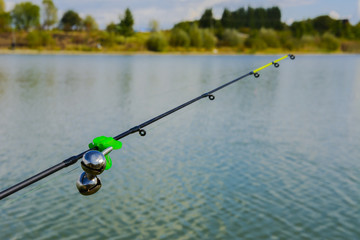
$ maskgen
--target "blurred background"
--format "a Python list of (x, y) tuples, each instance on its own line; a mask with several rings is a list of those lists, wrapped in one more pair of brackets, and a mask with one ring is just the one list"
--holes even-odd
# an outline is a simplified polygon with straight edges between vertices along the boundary
[(9, 49), (47, 51), (115, 52), (142, 52), (153, 51), (158, 52), (235, 53), (268, 53), (272, 54), (287, 51), (310, 53), (324, 53), (329, 52), (360, 53), (360, 26), (359, 22), (360, 6), (358, 1), (351, 0), (343, 4), (338, 1), (221, 1), (170, 1), (164, 4), (154, 0), (150, 2), (138, 1), (93, 1), (81, 2), (44, 0), (24, 1), (8, 1), (0, 0), (0, 47), (4, 51)]

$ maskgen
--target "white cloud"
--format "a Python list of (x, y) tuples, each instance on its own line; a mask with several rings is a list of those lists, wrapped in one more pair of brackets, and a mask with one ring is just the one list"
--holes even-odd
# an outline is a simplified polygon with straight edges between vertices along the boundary
[(331, 12), (330, 10), (329, 16), (333, 19), (337, 20), (340, 19), (340, 14), (333, 10)]
[(291, 19), (286, 20), (286, 24), (289, 25), (291, 25), (295, 20), (293, 18), (289, 18)]
[(311, 5), (316, 3), (318, 1), (316, 0), (269, 0), (270, 5), (278, 6), (283, 7), (294, 7), (306, 5)]
[(5, 9), (6, 11), (10, 11), (14, 8), (15, 4), (14, 2), (6, 1), (5, 2)]

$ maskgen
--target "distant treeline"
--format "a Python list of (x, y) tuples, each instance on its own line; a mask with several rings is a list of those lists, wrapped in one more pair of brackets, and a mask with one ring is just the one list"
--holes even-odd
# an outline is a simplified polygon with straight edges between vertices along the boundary
[(321, 35), (325, 33), (330, 33), (337, 37), (341, 38), (352, 39), (360, 39), (360, 23), (354, 26), (350, 24), (348, 19), (336, 20), (324, 15), (325, 16), (320, 16), (313, 19), (308, 19), (306, 20), (293, 22), (290, 27), (292, 32), (295, 37), (300, 38), (305, 35), (314, 35), (319, 34)]
[(130, 9), (126, 9), (118, 22), (109, 23), (105, 30), (100, 30), (96, 21), (90, 14), (82, 18), (76, 11), (68, 10), (59, 18), (57, 8), (52, 0), (42, 0), (42, 5), (38, 6), (30, 2), (22, 2), (15, 5), (12, 11), (6, 12), (4, 6), (4, 0), (0, 0), (0, 47), (13, 47), (58, 50), (103, 51), (163, 51), (194, 52), (211, 51), (215, 49), (220, 52), (239, 52), (243, 53), (296, 51), (309, 52), (329, 52), (333, 51), (354, 52), (360, 52), (360, 23), (353, 25), (346, 19), (336, 20), (326, 16), (321, 16), (311, 19), (293, 22), (290, 26), (281, 21), (281, 12), (279, 7), (262, 8), (242, 7), (232, 11), (225, 8), (220, 19), (216, 19), (211, 8), (205, 10), (198, 20), (180, 22), (174, 25), (172, 29), (166, 30), (159, 30), (159, 24), (155, 19), (150, 22), (148, 32), (136, 32), (133, 28), (135, 20)]
[(244, 28), (258, 29), (263, 28), (272, 28), (278, 30), (282, 29), (283, 25), (281, 21), (281, 12), (278, 7), (264, 8), (254, 8), (248, 7), (247, 9), (243, 8), (237, 9), (239, 10), (231, 11), (225, 8), (222, 15), (221, 19), (218, 20), (213, 17), (212, 9), (206, 9), (205, 11), (199, 20), (191, 22), (182, 22), (175, 25), (174, 27), (177, 27), (187, 23), (197, 23), (200, 28), (217, 28), (232, 29), (236, 29), (240, 30)]

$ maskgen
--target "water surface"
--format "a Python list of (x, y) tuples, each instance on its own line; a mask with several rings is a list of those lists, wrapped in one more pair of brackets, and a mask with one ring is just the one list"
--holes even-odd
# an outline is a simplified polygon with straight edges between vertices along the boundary
[[(146, 138), (135, 134), (123, 139), (123, 149), (112, 153), (113, 167), (101, 175), (103, 187), (97, 194), (86, 197), (79, 195), (74, 183), (82, 171), (78, 163), (0, 202), (0, 239), (274, 239), (360, 239), (360, 56), (297, 56), (295, 61), (283, 60), (279, 69), (271, 67), (262, 71), (259, 79), (250, 77), (216, 93), (215, 101), (203, 100), (146, 128)], [(114, 136), (167, 110), (273, 60), (279, 56), (50, 56), (2, 55), (0, 61), (0, 188), (4, 189), (85, 149), (95, 136)]]

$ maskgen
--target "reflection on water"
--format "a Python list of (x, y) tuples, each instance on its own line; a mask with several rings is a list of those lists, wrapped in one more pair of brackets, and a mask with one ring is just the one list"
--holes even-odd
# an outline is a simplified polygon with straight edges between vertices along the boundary
[[(123, 239), (360, 239), (360, 209), (360, 148), (360, 60), (358, 56), (298, 56), (296, 61), (284, 60), (279, 69), (265, 69), (259, 79), (248, 78), (217, 93), (215, 101), (203, 100), (145, 129), (149, 132), (144, 139), (135, 134), (123, 139), (123, 149), (112, 153), (113, 167), (101, 175), (104, 187), (96, 194), (85, 198), (77, 193), (75, 182), (81, 171), (78, 164), (0, 202), (0, 226), (2, 239), (54, 239), (58, 238)], [(0, 56), (0, 172), (1, 190), (84, 149), (93, 138), (100, 135), (113, 136), (158, 114), (276, 58), (276, 56), (8, 56)]]

